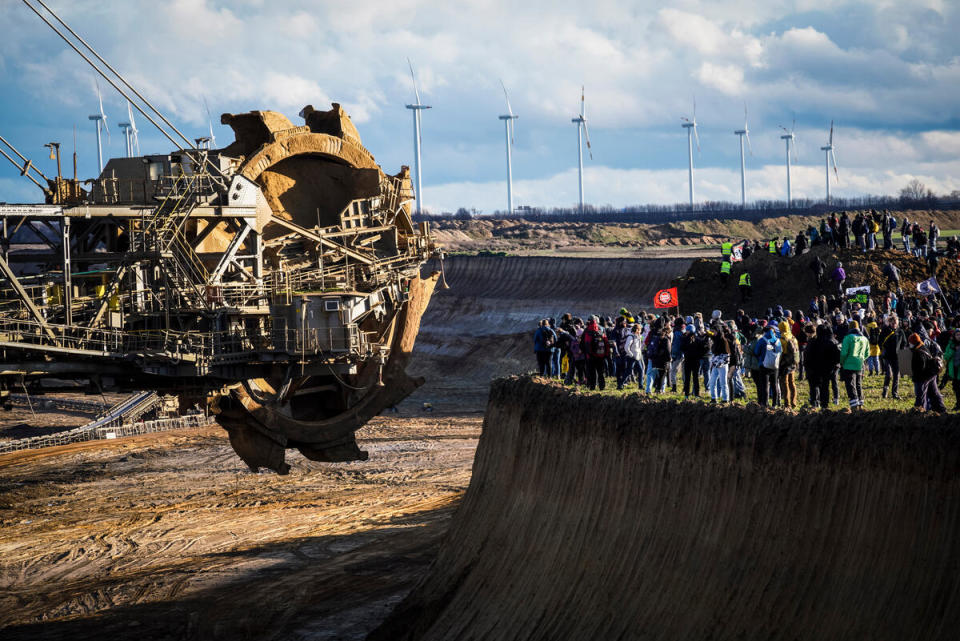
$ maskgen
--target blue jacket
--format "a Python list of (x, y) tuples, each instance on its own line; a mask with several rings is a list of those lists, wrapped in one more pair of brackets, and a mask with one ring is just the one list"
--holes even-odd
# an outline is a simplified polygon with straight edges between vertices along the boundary
[(553, 348), (546, 345), (546, 340), (547, 336), (552, 336), (553, 347), (555, 346), (557, 337), (553, 329), (546, 327), (539, 327), (535, 333), (534, 338), (534, 348), (535, 352), (548, 351)]
[(782, 353), (782, 345), (780, 341), (772, 331), (768, 331), (759, 339), (758, 339), (754, 349), (754, 354), (760, 359), (762, 364), (763, 355), (767, 352), (768, 345), (773, 345), (773, 351), (776, 353)]
[(682, 343), (682, 337), (684, 336), (684, 332), (680, 330), (674, 330), (671, 348), (671, 359), (675, 360), (683, 358)]

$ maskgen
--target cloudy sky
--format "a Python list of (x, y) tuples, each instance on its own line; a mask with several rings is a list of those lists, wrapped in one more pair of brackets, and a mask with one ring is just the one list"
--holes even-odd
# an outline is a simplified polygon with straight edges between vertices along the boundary
[[(273, 108), (293, 119), (305, 104), (343, 103), (357, 124), (365, 143), (388, 173), (412, 162), (411, 83), (405, 59), (409, 55), (417, 69), (423, 101), (434, 107), (423, 115), (424, 204), (434, 212), (463, 207), (488, 212), (506, 207), (502, 79), (518, 115), (514, 152), (515, 205), (570, 206), (577, 202), (576, 128), (570, 121), (579, 108), (580, 86), (585, 86), (593, 159), (585, 158), (586, 201), (596, 205), (684, 202), (687, 198), (687, 150), (681, 116), (690, 116), (695, 95), (702, 151), (695, 155), (697, 200), (739, 200), (739, 146), (733, 131), (741, 127), (747, 103), (753, 155), (747, 157), (747, 199), (785, 198), (784, 149), (778, 126), (796, 124), (799, 160), (793, 171), (794, 197), (824, 197), (823, 145), (833, 119), (840, 180), (833, 190), (837, 195), (894, 194), (914, 176), (940, 194), (960, 188), (960, 3), (953, 0), (794, 1), (688, 0), (669, 4), (620, 0), (526, 2), (483, 0), (438, 1), (176, 0), (161, 1), (45, 0), (191, 137), (206, 133), (205, 97), (211, 107), (218, 144), (228, 144), (232, 132), (219, 124), (219, 113)], [(77, 125), (81, 176), (92, 176), (96, 169), (95, 137), (88, 115), (97, 111), (93, 72), (19, 1), (3, 0), (0, 4), (0, 132), (49, 173), (55, 172), (41, 145), (55, 139), (72, 152), (73, 128)], [(33, 201), (40, 194), (10, 166), (0, 166), (0, 201)], [(119, 123), (127, 111), (122, 97), (106, 86), (103, 100), (113, 134), (105, 155), (123, 154)], [(146, 153), (168, 151), (170, 146), (141, 119), (141, 148)]]

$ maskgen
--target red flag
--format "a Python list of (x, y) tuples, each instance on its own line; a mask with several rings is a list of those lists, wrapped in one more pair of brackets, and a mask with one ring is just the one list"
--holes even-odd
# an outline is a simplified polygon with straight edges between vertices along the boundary
[(678, 305), (678, 298), (677, 287), (661, 290), (657, 292), (654, 298), (654, 307), (660, 309), (674, 307)]

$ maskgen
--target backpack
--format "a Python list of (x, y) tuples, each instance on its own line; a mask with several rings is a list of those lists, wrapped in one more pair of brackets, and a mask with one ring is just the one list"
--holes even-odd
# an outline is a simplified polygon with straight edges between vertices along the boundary
[(574, 335), (570, 341), (569, 348), (570, 358), (575, 361), (582, 359), (582, 354), (579, 339)]
[(660, 340), (659, 335), (655, 335), (651, 337), (647, 347), (647, 354), (649, 359), (653, 359), (657, 354), (659, 348)]
[(544, 328), (543, 343), (545, 347), (550, 348), (554, 347), (555, 341), (555, 335), (550, 329)]
[(785, 339), (782, 343), (782, 349), (780, 363), (779, 362), (780, 368), (785, 369), (792, 368), (796, 363), (796, 355), (793, 346), (793, 342)]
[(870, 328), (868, 337), (870, 345), (879, 345), (880, 331), (879, 327)]
[(605, 343), (606, 339), (602, 333), (596, 330), (589, 330), (590, 342), (593, 357), (605, 357), (607, 352)]

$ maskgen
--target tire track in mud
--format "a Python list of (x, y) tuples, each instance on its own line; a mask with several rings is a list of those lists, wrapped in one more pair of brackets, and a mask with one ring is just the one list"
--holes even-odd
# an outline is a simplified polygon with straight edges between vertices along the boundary
[(675, 641), (775, 639), (904, 639), (953, 641), (960, 626), (960, 438), (954, 417), (890, 411), (801, 413), (769, 412), (754, 405), (718, 407), (701, 404), (588, 395), (526, 377), (494, 382), (470, 485), (431, 571), (368, 641), (416, 641), (460, 639), (668, 639)]
[[(482, 410), (490, 381), (493, 377), (534, 370), (532, 338), (538, 320), (548, 317), (559, 318), (566, 311), (581, 317), (594, 313), (613, 316), (624, 305), (634, 313), (652, 308), (652, 298), (657, 290), (668, 286), (673, 278), (685, 274), (693, 259), (619, 259), (500, 256), (449, 256), (444, 265), (449, 290), (437, 289), (423, 318), (408, 372), (426, 378), (426, 384), (411, 397), (412, 403), (428, 402), (449, 411)], [(428, 264), (426, 270), (439, 270), (439, 264)]]

